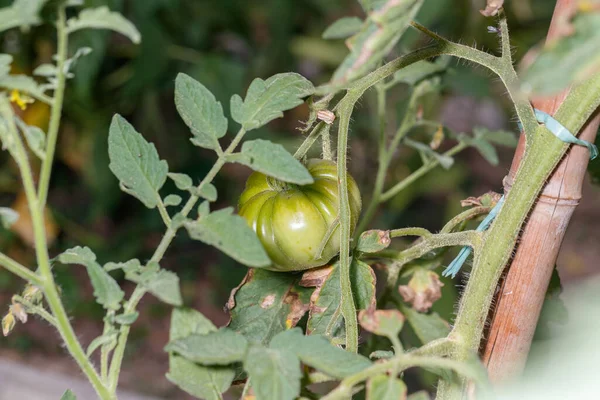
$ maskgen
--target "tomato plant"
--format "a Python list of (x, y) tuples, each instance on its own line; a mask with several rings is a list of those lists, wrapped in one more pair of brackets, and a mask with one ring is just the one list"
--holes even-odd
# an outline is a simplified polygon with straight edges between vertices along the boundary
[[(305, 270), (325, 264), (339, 252), (339, 200), (336, 164), (330, 160), (313, 159), (306, 161), (306, 167), (315, 181), (307, 185), (299, 185), (282, 182), (255, 171), (249, 178), (239, 201), (239, 214), (246, 219), (259, 238), (273, 263), (268, 269), (276, 271), (294, 271)], [(354, 231), (361, 209), (361, 198), (359, 190), (353, 178), (349, 177), (347, 185), (350, 198), (351, 226)]]

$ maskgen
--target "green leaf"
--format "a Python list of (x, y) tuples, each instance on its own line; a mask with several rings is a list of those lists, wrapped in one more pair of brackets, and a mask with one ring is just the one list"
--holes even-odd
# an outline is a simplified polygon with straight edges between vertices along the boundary
[(285, 349), (274, 349), (268, 348), (258, 345), (252, 345), (249, 350), (244, 365), (244, 369), (246, 370), (251, 381), (251, 385), (256, 395), (257, 399), (266, 400), (293, 400), (300, 394), (300, 380), (302, 376), (299, 359), (290, 351)]
[(173, 180), (177, 188), (181, 190), (188, 191), (194, 187), (192, 179), (189, 175), (181, 173), (168, 173), (167, 176)]
[(307, 311), (311, 290), (300, 287), (297, 284), (301, 277), (296, 274), (288, 274), (258, 269), (251, 269), (239, 286), (232, 291), (227, 306), (231, 316), (229, 327), (242, 334), (250, 341), (266, 344), (277, 334), (296, 325), (300, 319)]
[(209, 183), (205, 183), (202, 187), (201, 190), (193, 190), (192, 193), (211, 202), (213, 202), (217, 200), (218, 196), (217, 190), (215, 186)]
[(38, 15), (43, 5), (49, 0), (15, 0), (11, 6), (2, 8), (0, 10), (0, 32), (16, 27), (21, 27), (28, 28), (32, 26), (38, 25), (42, 22)]
[[(235, 376), (235, 370), (229, 367), (203, 366), (194, 363), (174, 354), (169, 354), (169, 371), (167, 375), (167, 379), (191, 395), (201, 398), (213, 400), (222, 400), (221, 394), (229, 388)], [(170, 340), (174, 341), (195, 334), (203, 335), (217, 330), (213, 323), (200, 313), (190, 309), (175, 309), (172, 314), (170, 330)]]
[(270, 341), (270, 348), (283, 349), (288, 349), (294, 353), (303, 363), (335, 378), (342, 379), (361, 371), (366, 368), (370, 367), (372, 363), (369, 359), (359, 354), (348, 352), (330, 343), (324, 336), (318, 335), (305, 336), (299, 328), (281, 332)]
[[(134, 274), (130, 273), (126, 274), (126, 278), (140, 285), (160, 300), (168, 304), (178, 306), (182, 305), (182, 300), (178, 276), (174, 273), (163, 269), (158, 269), (161, 267), (156, 266), (156, 268), (149, 271), (142, 272), (141, 274)], [(152, 267), (150, 263), (146, 268)]]
[(197, 81), (187, 75), (181, 73), (176, 77), (175, 88), (175, 105), (180, 115), (186, 124), (191, 130), (194, 137), (191, 140), (194, 145), (205, 148), (213, 149), (220, 148), (218, 140), (226, 134), (228, 123), (227, 118), (224, 116), (221, 104), (207, 88)]
[(362, 233), (358, 240), (356, 250), (361, 252), (368, 253), (374, 253), (383, 250), (389, 246), (391, 242), (390, 233), (389, 231), (377, 230), (370, 230)]
[(265, 81), (259, 78), (254, 79), (247, 92), (244, 102), (238, 94), (231, 97), (231, 111), (233, 119), (240, 124), (246, 130), (252, 130), (264, 125), (273, 120), (283, 116), (283, 111), (291, 109), (303, 103), (303, 98), (313, 94), (314, 90), (312, 83), (300, 75), (295, 73), (283, 73), (272, 76)]
[[(330, 339), (338, 338), (344, 335), (344, 325), (340, 310), (341, 292), (338, 263), (305, 273), (300, 283), (301, 286), (313, 287), (317, 288), (311, 299), (307, 324), (307, 333), (312, 334), (321, 334)], [(351, 280), (357, 309), (367, 309), (375, 303), (375, 289), (376, 279), (372, 268), (359, 260), (353, 259), (351, 266)]]
[(484, 139), (488, 142), (507, 147), (513, 148), (517, 146), (518, 142), (518, 136), (514, 132), (502, 130), (497, 130), (491, 131), (484, 127), (474, 127), (473, 132), (475, 137)]
[(46, 159), (45, 158), (45, 134), (43, 130), (36, 126), (32, 126), (28, 125), (18, 118), (15, 119), (15, 120), (19, 128), (23, 133), (27, 143), (32, 152), (42, 160)]
[(180, 196), (172, 194), (165, 197), (164, 201), (164, 205), (167, 206), (179, 206), (177, 205), (181, 204), (182, 200), (181, 196)]
[(432, 157), (437, 160), (444, 169), (448, 169), (452, 167), (454, 160), (452, 157), (443, 155), (436, 152), (430, 147), (422, 143), (406, 138), (403, 141), (407, 146), (415, 149), (419, 151), (423, 155)]
[(0, 207), (0, 221), (2, 225), (5, 229), (9, 229), (12, 224), (13, 224), (17, 221), (19, 217), (19, 213), (12, 209), (7, 207)]
[(367, 380), (367, 400), (404, 400), (407, 396), (407, 388), (404, 382), (398, 378), (385, 375), (378, 375)]
[(160, 198), (158, 191), (165, 183), (168, 171), (168, 166), (165, 160), (160, 160), (154, 145), (149, 143), (120, 115), (115, 115), (110, 126), (108, 143), (110, 162), (109, 167), (113, 173), (120, 181), (121, 189), (142, 201), (147, 208), (155, 208)]
[(442, 319), (438, 314), (434, 312), (427, 314), (418, 312), (411, 307), (402, 306), (401, 311), (423, 345), (430, 342), (430, 341), (444, 337), (450, 332), (450, 328), (447, 322)]
[(143, 267), (138, 259), (133, 259), (126, 262), (118, 262), (120, 263), (109, 262), (104, 265), (104, 269), (108, 272), (115, 270), (122, 270), (126, 273), (140, 273)]
[(344, 17), (337, 20), (333, 23), (326, 29), (322, 35), (323, 39), (343, 39), (353, 35), (359, 31), (361, 27), (363, 22), (360, 18), (356, 17)]
[(572, 22), (564, 20), (563, 24), (574, 30), (572, 34), (564, 34), (558, 39), (548, 42), (533, 62), (522, 74), (522, 87), (526, 92), (541, 95), (549, 95), (557, 92), (576, 82), (580, 82), (596, 73), (600, 67), (600, 12), (580, 12), (573, 18)]
[(271, 142), (267, 140), (258, 139), (243, 143), (241, 152), (228, 157), (228, 161), (240, 163), (262, 173), (283, 181), (301, 185), (314, 183), (314, 181), (311, 175), (301, 162), (294, 158), (283, 146)]
[(69, 389), (65, 391), (60, 400), (77, 400), (77, 399), (74, 393)]
[(94, 295), (97, 302), (107, 309), (116, 310), (120, 309), (120, 302), (124, 297), (124, 293), (121, 289), (116, 281), (97, 263), (95, 254), (87, 247), (81, 247), (77, 246), (62, 253), (58, 256), (58, 261), (64, 264), (80, 264), (86, 267), (92, 285), (94, 289)]
[(76, 18), (72, 18), (67, 21), (67, 32), (71, 33), (81, 29), (85, 29), (89, 28), (96, 29), (108, 29), (120, 33), (128, 38), (133, 42), (137, 44), (141, 43), (141, 35), (135, 26), (118, 12), (113, 12), (106, 6), (95, 8), (89, 8), (82, 10)]
[(114, 330), (95, 338), (89, 345), (87, 349), (86, 354), (89, 358), (93, 354), (95, 350), (96, 350), (102, 346), (109, 345), (114, 345), (117, 341), (118, 331)]
[(166, 351), (177, 353), (188, 360), (204, 365), (227, 365), (236, 362), (243, 361), (248, 347), (248, 341), (240, 334), (230, 329), (223, 328), (215, 332), (210, 332), (204, 335), (194, 334), (178, 339), (170, 341), (165, 348)]
[(115, 322), (116, 322), (122, 325), (130, 325), (134, 323), (137, 319), (139, 316), (139, 312), (135, 311), (135, 312), (128, 313), (126, 314), (122, 314), (115, 316)]
[(458, 134), (458, 140), (474, 148), (479, 152), (482, 157), (492, 165), (498, 165), (499, 161), (497, 153), (495, 148), (485, 138), (481, 137), (477, 137), (473, 138), (465, 134)]
[(213, 212), (205, 216), (201, 217), (199, 221), (188, 221), (185, 225), (192, 239), (201, 241), (217, 248), (237, 261), (245, 265), (252, 267), (264, 267), (269, 266), (271, 262), (256, 234), (242, 217), (232, 214), (233, 208), (226, 208), (221, 210)]
[(346, 41), (350, 50), (349, 54), (335, 72), (332, 81), (333, 85), (340, 86), (360, 78), (377, 66), (398, 42), (422, 5), (423, 0), (399, 0), (397, 1), (371, 1), (368, 7), (370, 11), (359, 32)]
[(9, 90), (17, 90), (25, 93), (37, 98), (44, 97), (44, 91), (40, 85), (32, 78), (28, 76), (24, 75), (5, 75), (0, 77), (0, 87)]

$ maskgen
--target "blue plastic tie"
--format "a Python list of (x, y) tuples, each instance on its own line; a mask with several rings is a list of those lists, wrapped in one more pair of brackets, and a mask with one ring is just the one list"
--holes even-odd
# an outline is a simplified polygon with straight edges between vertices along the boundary
[[(536, 119), (541, 123), (556, 137), (560, 140), (566, 143), (569, 143), (587, 147), (590, 152), (590, 159), (593, 160), (599, 155), (598, 148), (593, 143), (580, 139), (575, 136), (565, 127), (550, 115), (538, 109), (534, 109)], [(523, 130), (522, 124), (519, 121), (519, 129)]]
[[(468, 258), (472, 251), (472, 248), (469, 246), (464, 246), (461, 250), (457, 256), (448, 266), (442, 273), (443, 276), (450, 276), (453, 278), (456, 276)], [(497, 215), (501, 208), (504, 202), (504, 195), (503, 195), (489, 213), (479, 225), (476, 229), (476, 231), (481, 232), (487, 230)]]

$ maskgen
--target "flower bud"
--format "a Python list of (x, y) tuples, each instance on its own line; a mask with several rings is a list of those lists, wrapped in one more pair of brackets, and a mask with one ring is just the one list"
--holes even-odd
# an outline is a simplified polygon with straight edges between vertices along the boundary
[(2, 323), (2, 330), (4, 337), (8, 336), (14, 327), (16, 323), (15, 319), (12, 313), (9, 312), (2, 320), (1, 325)]

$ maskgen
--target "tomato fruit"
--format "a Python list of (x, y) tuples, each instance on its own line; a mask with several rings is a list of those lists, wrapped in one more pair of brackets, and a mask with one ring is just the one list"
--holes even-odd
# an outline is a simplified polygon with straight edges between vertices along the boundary
[[(332, 161), (317, 159), (307, 160), (306, 167), (314, 179), (314, 183), (302, 186), (281, 182), (256, 171), (249, 178), (239, 201), (239, 215), (245, 218), (249, 225), (257, 234), (272, 262), (268, 269), (275, 271), (296, 271), (305, 270), (325, 264), (338, 254), (340, 245), (338, 224), (323, 247), (324, 241), (333, 224), (337, 224), (339, 206), (337, 165)], [(351, 230), (355, 228), (361, 208), (361, 198), (359, 190), (353, 178), (348, 175), (347, 183), (351, 218)]]

